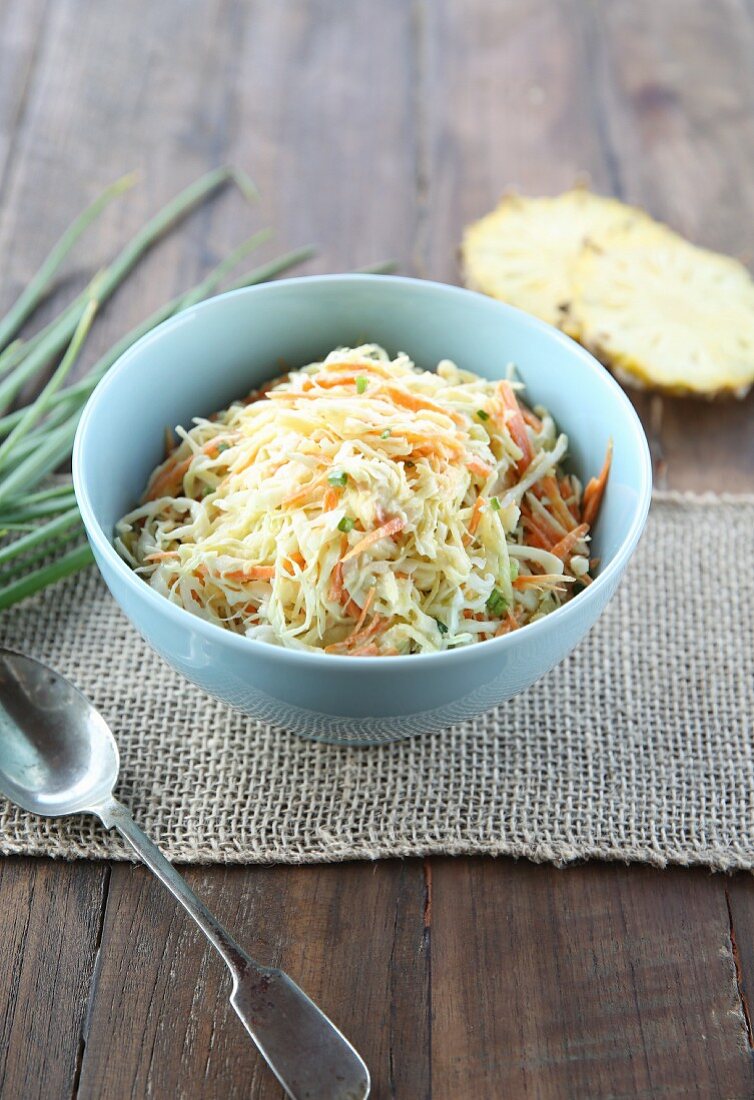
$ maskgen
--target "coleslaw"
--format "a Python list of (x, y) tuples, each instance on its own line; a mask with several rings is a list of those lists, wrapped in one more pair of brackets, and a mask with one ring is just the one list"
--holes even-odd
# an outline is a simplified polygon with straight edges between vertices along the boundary
[(405, 353), (392, 358), (376, 344), (332, 351), (325, 359), (285, 375), (210, 418), (199, 418), (170, 438), (170, 454), (151, 476), (142, 503), (117, 524), (115, 544), (122, 557), (159, 593), (197, 616), (251, 638), (292, 648), (365, 656), (434, 652), (467, 645), (514, 631), (555, 610), (592, 581), (589, 537), (607, 482), (612, 456), (583, 490), (577, 478), (562, 469), (569, 442), (543, 407), (529, 409), (513, 376), (493, 382), (442, 360), (434, 372), (418, 369)]

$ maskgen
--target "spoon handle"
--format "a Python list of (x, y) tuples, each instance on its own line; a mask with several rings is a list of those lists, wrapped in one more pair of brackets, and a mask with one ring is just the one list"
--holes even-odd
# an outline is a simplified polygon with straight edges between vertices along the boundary
[(166, 886), (196, 922), (222, 957), (234, 977), (242, 972), (251, 961), (227, 930), (207, 908), (159, 849), (135, 822), (126, 808), (114, 798), (96, 811), (108, 828), (115, 828), (139, 855), (145, 864)]
[(249, 957), (191, 889), (159, 849), (136, 824), (125, 807), (112, 798), (94, 810), (107, 828), (116, 828), (189, 913), (225, 961), (234, 980), (230, 1002), (253, 1040), (288, 1095), (295, 1100), (366, 1100), (369, 1094), (370, 1080), (367, 1067), (352, 1046), (310, 998), (282, 970), (261, 966)]

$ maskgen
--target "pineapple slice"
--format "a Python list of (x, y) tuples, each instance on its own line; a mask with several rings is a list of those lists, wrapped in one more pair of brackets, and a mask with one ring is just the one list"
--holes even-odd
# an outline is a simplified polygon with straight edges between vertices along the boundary
[(663, 225), (640, 220), (605, 232), (597, 245), (585, 247), (575, 269), (570, 315), (581, 342), (628, 384), (679, 394), (688, 393), (710, 396), (726, 392), (743, 397), (754, 380), (754, 282), (744, 266), (728, 257), (694, 246)]
[(582, 187), (556, 197), (528, 198), (513, 194), (505, 196), (496, 209), (466, 229), (462, 245), (462, 262), (466, 285), (529, 312), (577, 337), (578, 330), (566, 308), (572, 297), (573, 269), (587, 239), (599, 246), (607, 232), (619, 227), (652, 222), (647, 215), (614, 199), (595, 195)]

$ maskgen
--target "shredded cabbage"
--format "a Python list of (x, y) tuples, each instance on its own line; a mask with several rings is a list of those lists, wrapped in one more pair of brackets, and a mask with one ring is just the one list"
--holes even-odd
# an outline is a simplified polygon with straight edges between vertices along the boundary
[(518, 400), (516, 381), (491, 382), (443, 360), (434, 372), (419, 370), (404, 353), (393, 359), (379, 346), (368, 345), (336, 350), (323, 360), (284, 376), (210, 419), (196, 419), (190, 430), (176, 429), (181, 442), (152, 474), (142, 503), (117, 523), (116, 546), (126, 561), (160, 594), (194, 614), (250, 638), (294, 648), (350, 655), (389, 655), (440, 651), (473, 643), (513, 631), (555, 609), (590, 581), (588, 539), (610, 465), (583, 492), (577, 479), (560, 470), (568, 443), (544, 408), (531, 411)]

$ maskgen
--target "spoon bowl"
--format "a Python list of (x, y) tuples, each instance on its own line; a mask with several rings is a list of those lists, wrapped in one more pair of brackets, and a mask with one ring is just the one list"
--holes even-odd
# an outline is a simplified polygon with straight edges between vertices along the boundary
[(42, 816), (60, 816), (93, 809), (108, 799), (115, 785), (119, 770), (119, 755), (113, 735), (102, 717), (72, 684), (32, 658), (7, 650), (0, 650), (0, 791), (23, 809)]

